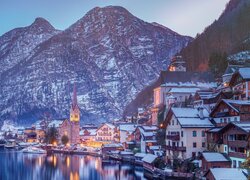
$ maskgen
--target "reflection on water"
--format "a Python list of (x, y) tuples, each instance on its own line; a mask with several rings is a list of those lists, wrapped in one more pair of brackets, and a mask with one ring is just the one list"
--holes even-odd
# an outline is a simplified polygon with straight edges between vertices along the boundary
[(9, 151), (0, 150), (0, 179), (9, 180), (34, 180), (88, 180), (93, 180), (97, 179), (110, 180), (114, 179), (121, 180), (126, 179), (130, 180), (139, 179), (143, 179), (143, 173), (142, 168), (131, 166), (132, 165), (102, 162), (100, 158), (88, 156), (74, 155), (63, 155), (59, 154), (53, 155), (43, 155), (25, 154), (21, 152), (13, 151), (7, 150)]

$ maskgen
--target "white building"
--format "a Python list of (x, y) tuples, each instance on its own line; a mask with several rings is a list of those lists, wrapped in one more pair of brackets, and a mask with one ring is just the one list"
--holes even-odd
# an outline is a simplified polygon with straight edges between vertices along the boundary
[(194, 108), (177, 108), (171, 107), (167, 113), (166, 118), (164, 123), (166, 127), (166, 155), (168, 159), (172, 160), (176, 158), (185, 159), (193, 157), (198, 155), (198, 153), (203, 152), (206, 148), (206, 135), (205, 131), (213, 127), (213, 124), (210, 122), (209, 117), (207, 110), (200, 108), (199, 110)]
[(120, 143), (122, 143), (126, 142), (131, 141), (130, 137), (135, 130), (137, 126), (135, 125), (137, 124), (127, 123), (122, 123), (124, 124), (120, 124), (118, 127), (120, 138)]
[(118, 133), (116, 126), (112, 125), (114, 124), (107, 123), (102, 124), (97, 130), (96, 133), (96, 141), (107, 141), (114, 142), (118, 140), (119, 140)]

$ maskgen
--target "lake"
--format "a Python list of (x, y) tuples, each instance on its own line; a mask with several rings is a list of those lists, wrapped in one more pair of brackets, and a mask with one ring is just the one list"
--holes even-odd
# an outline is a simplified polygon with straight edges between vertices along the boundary
[(81, 155), (64, 155), (60, 154), (48, 155), (44, 155), (26, 154), (19, 151), (11, 150), (0, 150), (0, 179), (3, 180), (117, 180), (126, 180), (126, 179), (130, 180), (145, 179), (143, 176), (143, 171), (142, 167), (133, 166), (129, 164), (119, 164), (115, 162), (112, 163), (103, 161), (98, 157), (87, 156)]

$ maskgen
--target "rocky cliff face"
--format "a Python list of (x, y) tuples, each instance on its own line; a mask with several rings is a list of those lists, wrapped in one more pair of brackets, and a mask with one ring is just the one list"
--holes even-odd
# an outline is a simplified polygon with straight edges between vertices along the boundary
[[(120, 117), (124, 108), (136, 95), (142, 89), (153, 82), (159, 74), (160, 70), (165, 69), (171, 57), (178, 52), (190, 42), (192, 38), (179, 35), (167, 28), (155, 23), (147, 23), (137, 18), (121, 7), (116, 7), (110, 6), (102, 8), (95, 8), (88, 13), (74, 24), (64, 31), (59, 32), (49, 25), (45, 28), (38, 26), (34, 27), (34, 34), (23, 36), (20, 41), (28, 41), (28, 47), (23, 49), (18, 50), (22, 53), (17, 54), (11, 52), (13, 44), (19, 44), (18, 38), (13, 43), (9, 42), (9, 56), (13, 58), (13, 62), (1, 56), (0, 62), (4, 68), (1, 74), (0, 106), (1, 120), (11, 118), (16, 120), (29, 121), (44, 116), (63, 117), (67, 117), (71, 100), (72, 84), (76, 82), (78, 93), (78, 99), (82, 114), (82, 121), (88, 121), (93, 120), (100, 121)], [(10, 32), (0, 37), (0, 47), (3, 47), (3, 39), (11, 39), (12, 33)], [(39, 36), (40, 31), (48, 34)], [(1, 48), (0, 54), (4, 54), (3, 48)], [(19, 58), (22, 54), (25, 57)], [(34, 26), (35, 22), (30, 27)]]

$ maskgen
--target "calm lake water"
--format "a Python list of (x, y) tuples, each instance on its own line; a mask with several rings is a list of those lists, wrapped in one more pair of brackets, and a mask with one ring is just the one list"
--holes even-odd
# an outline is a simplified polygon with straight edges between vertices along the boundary
[(76, 155), (63, 155), (59, 154), (53, 155), (38, 155), (26, 154), (21, 152), (9, 150), (0, 150), (0, 179), (3, 180), (100, 180), (123, 180), (145, 179), (143, 176), (143, 169), (139, 167), (132, 166), (128, 164), (121, 164), (102, 162), (102, 159), (97, 157)]

